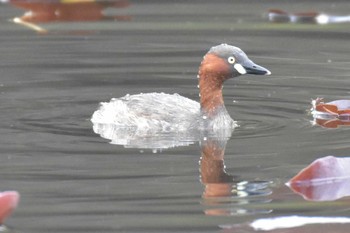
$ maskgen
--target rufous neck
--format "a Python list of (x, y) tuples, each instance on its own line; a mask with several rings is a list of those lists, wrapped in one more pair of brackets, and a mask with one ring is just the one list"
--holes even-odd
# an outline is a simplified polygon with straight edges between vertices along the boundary
[(202, 112), (209, 116), (214, 116), (218, 109), (223, 107), (224, 106), (224, 102), (222, 92), (222, 83), (219, 82), (214, 80), (215, 78), (205, 75), (200, 75), (199, 79), (200, 97), (200, 103)]
[(224, 102), (222, 93), (223, 83), (227, 78), (227, 74), (226, 71), (227, 67), (222, 63), (222, 59), (216, 56), (211, 54), (207, 54), (201, 64), (199, 70), (198, 76), (199, 80), (200, 98), (201, 109), (203, 113), (210, 117), (214, 116), (217, 113), (218, 109), (222, 109), (224, 106)]

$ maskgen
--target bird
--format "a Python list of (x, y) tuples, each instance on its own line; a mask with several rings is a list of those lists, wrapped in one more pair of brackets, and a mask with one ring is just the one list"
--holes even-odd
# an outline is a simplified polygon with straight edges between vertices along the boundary
[(224, 82), (229, 79), (247, 74), (260, 75), (269, 75), (272, 73), (267, 69), (254, 63), (240, 48), (226, 44), (221, 44), (216, 46), (211, 47), (204, 57), (199, 67), (198, 76), (200, 101), (198, 102), (182, 96), (178, 94), (154, 93), (144, 93), (132, 95), (127, 95), (120, 98), (113, 98), (108, 102), (102, 102), (99, 107), (92, 115), (91, 120), (94, 125), (94, 131), (100, 134), (106, 127), (106, 125), (113, 125), (113, 132), (117, 128), (132, 128), (140, 134), (140, 132), (182, 132), (194, 130), (213, 130), (232, 129), (238, 125), (229, 115), (225, 107), (222, 91)]

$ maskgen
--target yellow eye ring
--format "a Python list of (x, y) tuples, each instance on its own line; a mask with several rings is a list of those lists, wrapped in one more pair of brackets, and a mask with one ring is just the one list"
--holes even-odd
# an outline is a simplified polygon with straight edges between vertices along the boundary
[(231, 56), (229, 57), (228, 57), (227, 61), (229, 62), (227, 63), (234, 64), (236, 60), (235, 57)]

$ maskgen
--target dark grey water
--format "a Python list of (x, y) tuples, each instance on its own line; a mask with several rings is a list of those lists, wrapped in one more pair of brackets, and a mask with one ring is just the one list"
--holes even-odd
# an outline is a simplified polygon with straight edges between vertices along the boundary
[[(281, 8), (290, 11), (318, 10), (336, 14), (347, 14), (350, 10), (348, 1), (333, 1), (217, 1), (170, 2), (164, 1), (135, 1), (126, 9), (109, 9), (132, 17), (131, 21), (65, 22), (38, 24), (48, 30), (48, 34), (39, 34), (28, 28), (7, 20), (22, 15), (23, 11), (9, 4), (0, 5), (0, 45), (1, 49), (0, 108), (0, 190), (18, 190), (22, 197), (19, 208), (5, 224), (17, 232), (254, 232), (245, 226), (256, 219), (277, 216), (302, 215), (315, 216), (349, 216), (349, 198), (331, 202), (309, 202), (289, 190), (284, 183), (314, 159), (328, 155), (350, 156), (349, 139), (350, 128), (327, 129), (310, 124), (312, 117), (307, 114), (311, 98), (322, 96), (330, 100), (348, 97), (350, 80), (349, 55), (350, 25), (309, 25), (269, 24), (263, 14), (270, 8)], [(205, 198), (205, 182), (201, 182), (200, 165), (201, 149), (198, 144), (164, 150), (160, 153), (114, 145), (94, 134), (90, 118), (100, 102), (129, 93), (154, 92), (176, 93), (198, 100), (198, 94), (196, 74), (201, 58), (210, 47), (223, 42), (240, 47), (256, 62), (270, 69), (272, 76), (246, 76), (227, 82), (224, 88), (225, 103), (230, 114), (240, 125), (227, 142), (224, 159), (227, 173), (239, 180), (271, 182), (269, 187), (256, 194), (227, 196), (223, 198)], [(228, 188), (237, 189), (236, 184), (227, 184)]]

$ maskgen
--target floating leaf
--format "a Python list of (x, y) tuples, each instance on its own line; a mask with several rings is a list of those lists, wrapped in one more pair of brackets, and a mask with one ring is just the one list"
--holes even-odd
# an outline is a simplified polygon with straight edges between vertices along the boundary
[(302, 170), (286, 184), (295, 192), (303, 196), (306, 200), (321, 201), (329, 201), (338, 199), (342, 197), (350, 195), (350, 157), (343, 158), (339, 158), (332, 156), (328, 156), (316, 160), (308, 166)]

